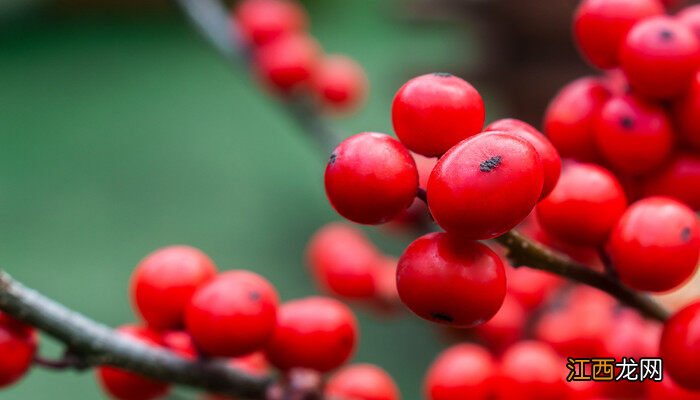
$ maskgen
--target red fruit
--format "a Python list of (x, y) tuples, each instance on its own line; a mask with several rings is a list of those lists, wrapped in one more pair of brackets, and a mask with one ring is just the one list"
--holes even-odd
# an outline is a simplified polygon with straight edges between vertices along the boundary
[(280, 93), (287, 94), (307, 86), (316, 72), (321, 55), (321, 49), (317, 42), (309, 36), (301, 34), (294, 34), (285, 36), (262, 47), (256, 52), (254, 62), (257, 73), (266, 85)]
[(564, 361), (550, 347), (543, 343), (531, 341), (522, 341), (509, 348), (502, 357), (501, 361), (499, 387), (500, 398), (505, 399), (536, 400), (558, 400), (564, 398), (567, 391), (565, 379), (567, 372)]
[(266, 350), (266, 356), (272, 365), (282, 370), (288, 370), (294, 368), (302, 368), (311, 369), (321, 372), (325, 372), (335, 369), (347, 361), (353, 352), (357, 339), (357, 322), (351, 310), (342, 303), (334, 299), (319, 297), (309, 297), (304, 299), (287, 302), (280, 307), (276, 327), (272, 339), (268, 344)]
[(612, 232), (607, 248), (612, 262), (622, 282), (638, 290), (659, 292), (670, 290), (679, 286), (691, 277), (696, 269), (700, 255), (700, 225), (694, 212), (687, 206), (673, 199), (664, 197), (649, 197), (632, 204), (621, 218)]
[(666, 374), (661, 382), (649, 382), (646, 384), (647, 390), (647, 395), (646, 400), (667, 400), (671, 399), (676, 400), (700, 400), (700, 391), (693, 391), (687, 390), (679, 386)]
[(258, 351), (246, 355), (230, 359), (229, 364), (233, 367), (241, 370), (249, 374), (257, 376), (264, 376), (270, 373), (270, 366), (262, 351)]
[[(700, 113), (697, 111), (700, 110), (700, 73), (698, 73), (692, 81), (688, 90), (685, 95), (679, 98), (673, 105), (673, 115), (680, 132), (685, 140), (700, 151)], [(700, 19), (700, 12), (698, 12), (699, 16)], [(700, 11), (700, 7), (697, 9)]]
[(660, 16), (647, 19), (634, 26), (626, 38), (621, 48), (620, 55), (621, 66), (627, 77), (632, 88), (642, 95), (662, 99), (671, 98), (683, 94), (691, 83), (700, 64), (700, 43), (693, 32), (685, 25), (669, 17)]
[(537, 216), (542, 228), (549, 233), (561, 239), (575, 244), (596, 246), (604, 243), (613, 227), (626, 208), (627, 203), (624, 191), (617, 179), (608, 171), (603, 168), (593, 164), (572, 164), (565, 167), (557, 185), (550, 195), (539, 203), (537, 207)]
[(689, 28), (695, 33), (696, 37), (700, 39), (700, 5), (695, 4), (687, 7), (680, 11), (676, 16), (677, 20), (685, 25)]
[(131, 294), (132, 302), (144, 321), (151, 328), (160, 330), (169, 329), (176, 329), (182, 327), (185, 310), (194, 292), (202, 285), (214, 278), (217, 272), (215, 264), (208, 256), (198, 249), (187, 246), (170, 246), (158, 250), (150, 254), (140, 262), (132, 275), (131, 282)]
[(436, 222), (447, 231), (468, 239), (489, 239), (503, 234), (518, 224), (530, 213), (541, 196), (543, 181), (543, 169), (539, 156), (533, 146), (521, 139), (505, 133), (489, 132), (466, 140), (454, 147), (439, 160), (430, 177), (427, 188), (429, 208)]
[(608, 163), (616, 170), (628, 175), (639, 175), (650, 172), (661, 165), (671, 154), (673, 143), (673, 134), (671, 122), (665, 110), (661, 107), (641, 100), (635, 97), (628, 95), (610, 98), (602, 109), (595, 128), (596, 141), (599, 150)]
[(676, 198), (695, 210), (700, 210), (700, 175), (700, 157), (694, 154), (688, 153), (681, 153), (674, 158), (664, 167), (659, 172), (648, 179), (645, 186), (645, 191), (646, 195), (662, 195)]
[(400, 400), (399, 390), (390, 375), (382, 369), (374, 365), (368, 364), (355, 364), (343, 368), (332, 376), (328, 381), (325, 388), (325, 394), (327, 398), (364, 400)]
[(302, 7), (296, 2), (284, 0), (244, 0), (239, 3), (235, 11), (235, 17), (242, 35), (253, 45), (263, 45), (288, 34), (303, 32), (307, 27), (308, 23), (306, 14)]
[(211, 356), (233, 357), (243, 355), (262, 348), (269, 340), (274, 330), (277, 311), (278, 296), (274, 288), (267, 280), (252, 272), (239, 270), (222, 273), (195, 293), (186, 312), (186, 326), (198, 349)]
[[(165, 383), (141, 376), (127, 371), (112, 367), (104, 366), (99, 366), (96, 371), (98, 379), (104, 391), (108, 393), (113, 398), (121, 400), (149, 400), (159, 398), (166, 395), (169, 390), (169, 385)], [(163, 346), (157, 333), (143, 328), (132, 326), (124, 326), (117, 329), (119, 333), (142, 342), (148, 345), (156, 347)]]
[(399, 142), (387, 135), (378, 133), (360, 133), (341, 142), (330, 157), (325, 173), (325, 183), (326, 193), (334, 209), (342, 216), (354, 222), (365, 224), (379, 224), (390, 220), (409, 207), (416, 195), (418, 187), (418, 175), (414, 161), (410, 154)]
[(530, 125), (522, 121), (515, 119), (502, 119), (493, 122), (486, 127), (483, 131), (501, 131), (517, 137), (526, 141), (532, 145), (540, 157), (544, 170), (544, 178), (542, 192), (540, 198), (546, 197), (554, 187), (560, 175), (561, 167), (561, 159), (556, 149), (546, 137), (536, 129)]
[(162, 342), (163, 346), (174, 352), (184, 358), (191, 359), (196, 359), (198, 356), (198, 351), (189, 333), (185, 331), (167, 331), (162, 334), (160, 340)]
[(32, 365), (37, 347), (37, 335), (33, 328), (13, 319), (0, 311), (0, 388), (4, 388), (16, 382), (24, 376)]
[(417, 239), (407, 247), (400, 259), (397, 269), (397, 288), (402, 302), (412, 311), (421, 317), (434, 322), (460, 327), (471, 327), (482, 323), (492, 318), (502, 305), (505, 295), (505, 273), (503, 263), (496, 253), (483, 244), (458, 239), (445, 233), (431, 233)]
[(556, 275), (538, 270), (525, 267), (519, 268), (506, 268), (507, 284), (507, 292), (514, 297), (523, 308), (527, 311), (531, 311), (545, 303), (551, 296), (562, 284), (562, 279)]
[(570, 83), (560, 90), (556, 96), (550, 103), (546, 111), (543, 124), (545, 133), (562, 157), (572, 158), (582, 161), (594, 161), (598, 159), (598, 151), (595, 144), (594, 129), (601, 109), (610, 96), (610, 92), (602, 81), (596, 78), (581, 78)]
[(500, 353), (511, 345), (515, 343), (522, 337), (523, 331), (526, 321), (526, 312), (522, 305), (511, 295), (506, 295), (503, 304), (496, 314), (487, 322), (474, 328), (474, 332), (488, 348)]
[(323, 105), (335, 110), (342, 111), (348, 111), (357, 107), (364, 99), (366, 95), (368, 85), (364, 70), (356, 61), (348, 57), (340, 55), (331, 55), (324, 58), (319, 65), (313, 80), (313, 87), (316, 94), (321, 101)]
[(489, 352), (479, 346), (471, 344), (461, 344), (452, 347), (442, 352), (433, 363), (427, 373), (425, 383), (426, 398), (430, 400), (454, 400), (459, 399), (482, 400), (492, 399), (496, 388), (497, 365)]
[(462, 140), (480, 132), (483, 126), (485, 115), (484, 105), (481, 96), (471, 84), (453, 75), (442, 73), (435, 73), (420, 76), (410, 80), (399, 89), (394, 98), (392, 108), (393, 127), (400, 141), (410, 150), (425, 156), (440, 156)]
[(585, 57), (595, 66), (602, 69), (608, 69), (619, 65), (619, 49), (631, 28), (639, 21), (651, 16), (664, 14), (663, 4), (656, 0), (584, 0), (579, 5), (574, 16), (574, 36), (579, 48)]
[(660, 355), (664, 362), (664, 369), (679, 386), (688, 390), (700, 391), (700, 355), (700, 300), (685, 307), (672, 316), (664, 325), (660, 345)]

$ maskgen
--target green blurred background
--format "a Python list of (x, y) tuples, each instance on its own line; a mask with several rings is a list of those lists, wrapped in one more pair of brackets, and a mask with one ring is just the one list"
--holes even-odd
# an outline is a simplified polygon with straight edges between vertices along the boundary
[[(0, 265), (28, 285), (89, 316), (113, 326), (135, 320), (126, 295), (129, 275), (140, 258), (160, 246), (178, 243), (194, 244), (210, 254), (222, 269), (247, 268), (262, 274), (276, 284), (284, 300), (315, 293), (303, 260), (304, 244), (313, 231), (328, 221), (338, 219), (326, 201), (322, 183), (324, 157), (274, 101), (257, 89), (244, 69), (229, 67), (199, 38), (175, 9), (155, 8), (146, 12), (83, 11), (30, 8), (10, 11), (9, 1), (0, 12)], [(326, 0), (306, 2), (312, 21), (312, 30), (328, 52), (345, 52), (363, 63), (372, 84), (371, 98), (363, 111), (337, 123), (347, 135), (366, 130), (391, 132), (389, 106), (394, 92), (410, 76), (470, 63), (477, 51), (462, 27), (408, 22), (399, 3), (377, 0)], [(422, 374), (441, 346), (439, 335), (424, 322), (407, 315), (386, 322), (358, 310), (363, 335), (354, 360), (378, 363), (396, 378), (406, 399), (419, 399)], [(17, 385), (0, 393), (0, 399), (102, 399), (91, 373), (54, 373), (37, 369)], [(397, 255), (409, 238), (392, 237), (370, 230), (384, 251)], [(42, 340), (42, 354), (57, 355), (60, 348), (49, 340)], [(196, 398), (187, 392), (182, 398)]]

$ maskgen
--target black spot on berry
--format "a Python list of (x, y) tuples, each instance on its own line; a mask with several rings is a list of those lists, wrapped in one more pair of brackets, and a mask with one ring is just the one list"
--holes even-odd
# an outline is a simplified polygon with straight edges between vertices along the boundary
[(452, 74), (444, 72), (437, 72), (432, 74), (434, 75), (434, 76), (446, 78), (454, 76)]
[(673, 32), (667, 29), (663, 29), (659, 32), (659, 36), (662, 41), (671, 41), (674, 37), (674, 36)]
[(249, 293), (249, 299), (253, 301), (257, 301), (260, 300), (261, 296), (259, 292), (255, 291), (253, 291)]
[(454, 321), (453, 317), (447, 314), (436, 312), (434, 312), (430, 314), (433, 319), (444, 322), (451, 323)]
[(632, 129), (634, 126), (634, 119), (631, 117), (627, 116), (620, 118), (620, 125), (625, 129)]
[(686, 242), (690, 240), (692, 231), (690, 227), (685, 227), (681, 232), (681, 237), (682, 241)]
[(336, 160), (337, 156), (335, 153), (332, 153), (330, 157), (329, 158), (328, 163), (329, 165), (333, 165)]
[(501, 164), (502, 158), (499, 154), (490, 158), (480, 163), (479, 168), (481, 172), (490, 172), (492, 171)]

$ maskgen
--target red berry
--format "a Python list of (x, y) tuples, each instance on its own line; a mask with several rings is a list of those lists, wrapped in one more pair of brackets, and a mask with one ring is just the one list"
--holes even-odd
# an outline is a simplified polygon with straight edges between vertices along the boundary
[(176, 329), (183, 326), (184, 312), (194, 292), (201, 286), (216, 276), (216, 267), (213, 261), (205, 254), (196, 248), (185, 246), (170, 246), (158, 250), (150, 254), (140, 262), (132, 275), (131, 282), (131, 292), (132, 302), (144, 321), (153, 329)]
[(594, 66), (604, 69), (615, 67), (619, 64), (619, 50), (629, 30), (639, 21), (651, 16), (664, 14), (664, 8), (658, 0), (583, 0), (576, 11), (574, 18), (574, 33), (576, 41), (582, 53)]
[(334, 110), (343, 111), (348, 111), (357, 107), (364, 99), (366, 95), (368, 83), (363, 69), (356, 61), (348, 57), (340, 55), (331, 55), (324, 58), (321, 62), (313, 78), (313, 87), (316, 94), (324, 105)]
[(335, 369), (347, 361), (353, 352), (357, 339), (357, 322), (351, 310), (342, 303), (334, 299), (319, 297), (310, 297), (285, 303), (279, 309), (277, 324), (273, 337), (266, 349), (266, 356), (272, 365), (283, 370), (298, 368), (312, 369), (321, 372), (325, 372)]
[(455, 400), (459, 399), (480, 400), (487, 400), (492, 399), (496, 388), (497, 365), (488, 351), (476, 345), (470, 344), (461, 344), (449, 348), (440, 354), (430, 367), (427, 373), (425, 384), (426, 399), (431, 400)]
[(610, 96), (610, 92), (601, 80), (594, 78), (581, 78), (570, 83), (560, 90), (556, 96), (550, 103), (546, 111), (543, 124), (545, 133), (562, 157), (572, 158), (582, 161), (594, 161), (598, 159), (598, 151), (595, 143), (594, 128), (600, 112), (604, 104)]
[(198, 348), (204, 353), (214, 356), (233, 357), (243, 355), (262, 348), (270, 338), (274, 329), (277, 310), (278, 297), (274, 288), (267, 280), (252, 272), (239, 270), (222, 273), (195, 293), (186, 312), (186, 326)]
[(23, 377), (32, 365), (37, 347), (37, 336), (34, 329), (0, 312), (0, 389), (13, 384)]
[(262, 351), (258, 351), (246, 355), (230, 359), (229, 364), (233, 367), (255, 376), (264, 376), (269, 374), (270, 370), (270, 366)]
[(691, 83), (700, 64), (700, 43), (693, 32), (683, 24), (669, 17), (658, 16), (647, 19), (639, 23), (630, 31), (621, 48), (620, 55), (621, 65), (633, 89), (643, 95), (655, 98), (670, 98), (683, 94)]
[(242, 35), (253, 45), (263, 45), (290, 33), (299, 33), (304, 31), (307, 27), (308, 23), (306, 14), (302, 7), (296, 2), (285, 0), (244, 0), (238, 4), (234, 13)]
[(565, 398), (568, 389), (565, 380), (567, 372), (564, 361), (547, 344), (531, 341), (523, 341), (516, 344), (506, 351), (501, 359), (499, 387), (500, 398), (505, 399), (536, 400), (557, 400)]
[[(100, 366), (96, 371), (98, 379), (102, 387), (111, 397), (121, 400), (149, 400), (159, 398), (165, 396), (169, 390), (169, 385), (165, 383), (150, 379), (127, 371), (112, 367), (104, 366)], [(151, 346), (158, 347), (162, 346), (159, 336), (154, 332), (143, 328), (132, 326), (124, 326), (117, 329), (119, 333), (142, 342)]]
[(258, 75), (267, 86), (284, 95), (307, 86), (315, 73), (321, 56), (321, 49), (317, 42), (310, 36), (299, 34), (285, 36), (266, 45), (257, 50), (254, 62)]
[(626, 208), (627, 203), (624, 191), (617, 179), (608, 171), (601, 167), (591, 164), (573, 164), (565, 167), (557, 185), (550, 195), (539, 203), (537, 207), (537, 216), (542, 228), (552, 235), (575, 244), (596, 246), (604, 243), (613, 227)]
[(647, 383), (647, 395), (646, 400), (667, 400), (671, 399), (676, 400), (700, 400), (700, 391), (693, 391), (687, 390), (679, 386), (666, 374), (661, 382), (651, 382)]
[(621, 281), (635, 289), (656, 292), (670, 290), (679, 286), (689, 278), (696, 269), (700, 255), (700, 225), (694, 212), (687, 206), (671, 198), (659, 197), (649, 197), (632, 204), (621, 218), (612, 232), (608, 245), (608, 252)]
[(474, 332), (488, 348), (500, 353), (507, 348), (518, 341), (522, 336), (524, 327), (526, 323), (526, 312), (522, 305), (511, 295), (506, 295), (503, 304), (497, 313), (487, 322), (474, 328)]
[(483, 100), (475, 88), (467, 82), (458, 77), (443, 73), (434, 73), (420, 76), (412, 79), (402, 86), (396, 94), (392, 107), (392, 119), (395, 132), (403, 144), (412, 151), (427, 156), (439, 156), (464, 139), (480, 132), (483, 126), (485, 115)]
[(697, 111), (700, 110), (700, 73), (698, 73), (693, 80), (686, 94), (678, 99), (673, 105), (673, 115), (680, 132), (685, 140), (700, 151), (700, 113)]
[(645, 186), (645, 191), (646, 195), (662, 195), (676, 198), (695, 210), (700, 210), (700, 175), (700, 156), (689, 153), (681, 153), (674, 158), (660, 171), (648, 179)]
[(480, 324), (490, 319), (500, 308), (504, 300), (506, 280), (503, 263), (496, 253), (483, 244), (458, 239), (445, 233), (431, 233), (417, 239), (407, 247), (400, 259), (397, 269), (397, 288), (402, 302), (412, 311), (421, 317), (434, 322), (460, 327), (468, 327)]
[(326, 193), (334, 209), (342, 216), (354, 222), (365, 224), (380, 224), (393, 218), (409, 207), (416, 195), (418, 187), (418, 175), (414, 161), (410, 154), (399, 142), (387, 135), (378, 133), (361, 133), (344, 140), (334, 151), (329, 160), (325, 173), (325, 183)]
[(515, 119), (503, 119), (492, 122), (483, 131), (501, 131), (517, 137), (526, 141), (532, 145), (540, 157), (544, 170), (544, 178), (541, 198), (546, 197), (554, 187), (560, 175), (561, 167), (561, 159), (556, 149), (549, 140), (536, 129), (530, 125), (522, 121)]
[(332, 376), (328, 381), (325, 388), (325, 394), (327, 398), (364, 400), (400, 400), (399, 390), (390, 375), (382, 369), (374, 365), (368, 364), (355, 364), (343, 368)]
[(664, 369), (679, 386), (688, 390), (700, 391), (700, 353), (700, 301), (696, 301), (677, 312), (664, 324), (660, 345), (660, 355), (664, 362)]
[(198, 351), (190, 334), (185, 331), (168, 331), (163, 333), (162, 334), (160, 340), (162, 342), (163, 346), (174, 352), (183, 358), (192, 359), (196, 359), (198, 356)]
[(700, 39), (700, 5), (696, 4), (685, 8), (678, 13), (676, 17), (678, 21), (682, 23), (692, 30), (695, 33), (696, 37)]
[(562, 284), (562, 279), (556, 275), (538, 270), (525, 267), (519, 268), (506, 268), (507, 284), (507, 292), (514, 297), (523, 308), (527, 311), (531, 311), (543, 304), (547, 301)]
[(660, 166), (671, 154), (673, 143), (673, 134), (671, 122), (665, 110), (661, 107), (628, 95), (611, 98), (602, 109), (595, 129), (597, 145), (600, 152), (609, 164), (616, 170), (629, 175), (640, 175), (651, 171)]

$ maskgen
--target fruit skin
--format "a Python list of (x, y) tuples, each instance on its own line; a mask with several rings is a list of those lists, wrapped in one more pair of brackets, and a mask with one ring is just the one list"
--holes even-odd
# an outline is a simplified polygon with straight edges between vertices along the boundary
[(278, 296), (274, 287), (262, 277), (250, 271), (236, 270), (223, 273), (199, 289), (194, 295), (186, 312), (186, 327), (197, 347), (201, 352), (211, 356), (230, 357), (241, 356), (262, 348), (273, 334), (277, 312)]
[(389, 374), (381, 368), (371, 364), (355, 364), (343, 368), (334, 374), (328, 381), (325, 388), (325, 396), (329, 398), (365, 400), (399, 400), (400, 396), (399, 391), (395, 383)]
[(530, 213), (540, 197), (544, 178), (544, 172), (539, 156), (533, 146), (524, 140), (503, 132), (488, 132), (465, 140), (446, 153), (438, 162), (430, 176), (427, 189), (429, 208), (436, 222), (444, 229), (465, 239), (490, 239), (505, 233), (523, 220)]
[(294, 368), (303, 368), (310, 369), (320, 372), (327, 372), (340, 366), (348, 360), (354, 351), (357, 339), (357, 322), (351, 310), (344, 304), (334, 299), (321, 297), (310, 297), (285, 303), (280, 307), (275, 331), (265, 350), (266, 357), (272, 365), (284, 371)]
[(0, 389), (5, 388), (15, 383), (25, 375), (33, 364), (34, 358), (37, 348), (37, 336), (36, 332), (33, 328), (22, 323), (1, 312), (0, 313)]
[(700, 224), (694, 212), (687, 206), (673, 199), (664, 197), (649, 197), (632, 204), (620, 219), (611, 234), (607, 249), (613, 265), (623, 283), (637, 290), (661, 292), (670, 290), (679, 286), (691, 277), (696, 269), (700, 255)]
[(608, 69), (619, 65), (619, 49), (631, 28), (639, 21), (651, 16), (664, 14), (663, 5), (656, 0), (583, 0), (575, 12), (573, 24), (575, 40), (581, 52), (590, 63), (601, 69)]
[(627, 204), (626, 196), (618, 180), (608, 170), (593, 164), (572, 164), (565, 167), (557, 185), (550, 195), (539, 203), (537, 207), (537, 217), (543, 229), (548, 233), (563, 240), (576, 244), (595, 246), (602, 245), (607, 239), (610, 232), (619, 218), (625, 211)]
[(660, 355), (664, 362), (664, 372), (668, 374), (678, 386), (688, 390), (700, 391), (700, 365), (698, 361), (700, 357), (700, 315), (700, 301), (695, 301), (674, 314), (670, 319), (665, 322), (660, 343)]
[(581, 161), (598, 161), (599, 156), (595, 141), (594, 130), (600, 111), (611, 94), (604, 82), (597, 78), (585, 77), (576, 80), (563, 87), (548, 105), (545, 115), (543, 124), (544, 132), (562, 157), (571, 158)]
[(155, 330), (176, 329), (183, 326), (184, 312), (194, 292), (201, 286), (215, 277), (217, 271), (214, 262), (203, 252), (195, 248), (187, 246), (169, 246), (157, 250), (150, 254), (139, 263), (131, 277), (131, 295), (132, 303), (147, 325)]
[(495, 391), (496, 378), (498, 367), (491, 354), (482, 347), (472, 344), (460, 344), (449, 348), (441, 353), (435, 360), (427, 372), (424, 387), (427, 400), (455, 400), (459, 399), (482, 400), (492, 399)]
[(529, 341), (521, 341), (510, 348), (502, 355), (500, 369), (499, 390), (500, 398), (505, 399), (540, 400), (557, 400), (565, 398), (568, 389), (565, 380), (567, 369), (562, 367), (566, 364), (549, 346), (541, 342)]
[(700, 392), (687, 390), (679, 386), (666, 374), (661, 382), (649, 382), (647, 385), (647, 395), (646, 400), (666, 400), (670, 399), (677, 400), (700, 400)]
[(326, 167), (324, 180), (327, 197), (334, 208), (340, 215), (354, 222), (364, 224), (378, 224), (389, 221), (409, 207), (416, 195), (418, 188), (418, 175), (415, 163), (409, 152), (396, 140), (387, 135), (379, 133), (365, 132), (353, 136), (340, 143), (333, 152)]
[(475, 327), (474, 332), (487, 347), (499, 354), (516, 342), (521, 339), (524, 327), (527, 321), (525, 309), (513, 295), (506, 294), (502, 305), (496, 314), (488, 321), (481, 325)]
[(641, 95), (657, 99), (669, 99), (683, 94), (691, 83), (700, 64), (700, 43), (690, 28), (670, 17), (659, 16), (647, 19), (634, 26), (626, 38), (621, 48), (620, 53), (621, 66), (627, 77), (631, 87)]
[(686, 7), (679, 12), (676, 16), (677, 20), (685, 25), (689, 28), (695, 33), (696, 37), (700, 39), (700, 5), (696, 5), (698, 4)]
[[(700, 150), (700, 115), (697, 111), (700, 107), (700, 71), (695, 76), (687, 92), (673, 103), (673, 116), (678, 128), (679, 132), (686, 141), (697, 150)], [(698, 7), (698, 15), (700, 19), (700, 7)]]
[(500, 308), (504, 300), (506, 288), (505, 272), (503, 263), (497, 254), (484, 245), (477, 242), (465, 241), (444, 233), (432, 233), (420, 237), (408, 246), (399, 260), (396, 279), (398, 292), (403, 303), (412, 311), (422, 318), (438, 323), (459, 327), (470, 327), (478, 325), (492, 318)]
[(312, 86), (316, 95), (324, 106), (335, 111), (345, 112), (354, 110), (360, 105), (367, 95), (368, 87), (368, 83), (367, 78), (363, 69), (356, 61), (348, 57), (341, 55), (329, 55), (322, 59), (313, 78)]
[(284, 0), (246, 0), (241, 2), (236, 6), (234, 17), (243, 36), (251, 45), (258, 46), (263, 45), (291, 33), (299, 33), (306, 30), (308, 23), (308, 18), (303, 8), (297, 2)]
[(321, 60), (321, 49), (318, 43), (310, 36), (303, 34), (290, 34), (269, 43), (259, 48), (254, 55), (254, 64), (257, 75), (266, 86), (279, 94), (288, 95), (298, 90), (308, 88)]
[(419, 76), (410, 80), (399, 89), (394, 98), (392, 106), (392, 118), (394, 130), (398, 138), (408, 149), (419, 154), (431, 157), (440, 156), (462, 140), (481, 132), (485, 117), (485, 111), (483, 101), (477, 90), (469, 83), (458, 77), (443, 73), (434, 73)]
[(544, 170), (544, 178), (542, 191), (540, 199), (546, 197), (553, 189), (560, 176), (561, 168), (561, 159), (556, 149), (550, 141), (540, 132), (532, 126), (522, 121), (515, 119), (502, 119), (493, 122), (483, 129), (485, 132), (492, 131), (502, 131), (517, 137), (526, 141), (532, 145), (538, 154), (542, 162)]
[(660, 195), (676, 198), (695, 210), (700, 210), (700, 190), (696, 189), (700, 186), (700, 156), (690, 153), (679, 153), (655, 174), (647, 178), (644, 184), (644, 191), (646, 196), (655, 195)]
[(627, 175), (642, 175), (652, 171), (659, 166), (671, 155), (674, 139), (672, 123), (664, 108), (630, 95), (614, 97), (608, 100), (602, 109), (595, 127), (595, 136), (598, 149), (609, 165), (615, 170)]

